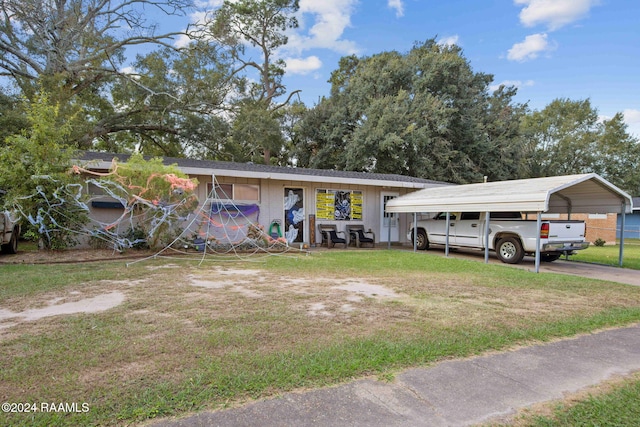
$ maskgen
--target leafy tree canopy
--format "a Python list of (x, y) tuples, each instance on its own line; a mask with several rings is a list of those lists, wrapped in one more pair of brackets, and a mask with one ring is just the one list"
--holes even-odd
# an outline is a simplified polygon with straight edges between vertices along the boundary
[(640, 142), (627, 133), (627, 127), (620, 112), (608, 120), (600, 121), (597, 110), (591, 104), (589, 100), (556, 99), (541, 111), (535, 111), (525, 117), (522, 122), (522, 131), (527, 141), (528, 160), (524, 172), (526, 176), (535, 177), (595, 172), (599, 174), (617, 186), (633, 194), (640, 194), (640, 173), (635, 165), (640, 164)]
[(198, 207), (198, 200), (196, 192), (198, 183), (197, 179), (191, 179), (175, 165), (164, 165), (162, 158), (152, 158), (146, 161), (140, 153), (132, 155), (124, 164), (114, 160), (109, 175), (98, 180), (100, 186), (104, 188), (110, 188), (111, 193), (124, 203), (127, 209), (138, 211), (136, 226), (143, 231), (147, 245), (152, 248), (158, 249), (172, 243), (176, 236), (182, 232), (185, 224), (184, 219)]
[[(47, 1), (43, 0), (0, 0), (0, 6), (3, 12), (0, 24), (0, 76), (7, 77), (25, 98), (34, 100), (41, 88), (46, 91), (51, 101), (59, 105), (59, 115), (72, 123), (67, 142), (80, 148), (93, 148), (96, 139), (121, 131), (138, 132), (146, 127), (144, 118), (141, 124), (134, 119), (140, 117), (139, 113), (127, 111), (130, 106), (114, 105), (111, 95), (112, 85), (136, 79), (124, 71), (126, 48), (145, 45), (152, 48), (164, 47), (174, 50), (173, 41), (181, 32), (158, 33), (156, 24), (148, 19), (148, 10), (171, 15), (182, 14), (191, 8), (191, 0), (134, 0), (128, 1), (82, 0)], [(144, 97), (148, 99), (154, 93), (148, 90)]]
[(441, 46), (432, 39), (415, 45), (409, 53), (385, 52), (366, 58), (347, 57), (340, 60), (340, 68), (332, 73), (331, 96), (324, 99), (304, 117), (299, 127), (301, 135), (297, 142), (298, 156), (306, 166), (409, 175), (460, 183), (479, 181), (486, 175), (495, 180), (516, 175), (520, 169), (522, 146), (518, 124), (527, 107), (513, 103), (515, 89), (502, 87), (492, 94), (487, 93), (493, 78), (489, 74), (474, 73), (458, 46)]

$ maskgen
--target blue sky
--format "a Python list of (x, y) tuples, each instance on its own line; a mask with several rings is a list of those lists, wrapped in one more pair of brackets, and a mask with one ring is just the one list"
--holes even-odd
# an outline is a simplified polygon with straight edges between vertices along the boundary
[[(617, 112), (623, 112), (631, 133), (640, 136), (640, 1), (631, 0), (300, 0), (300, 27), (289, 35), (289, 44), (277, 54), (287, 62), (287, 74), (284, 81), (289, 91), (302, 89), (301, 98), (308, 106), (313, 106), (321, 96), (329, 95), (329, 74), (338, 67), (338, 60), (345, 55), (369, 56), (384, 51), (394, 50), (404, 53), (410, 50), (415, 41), (423, 41), (435, 37), (439, 42), (459, 44), (475, 72), (493, 74), (496, 86), (502, 83), (518, 86), (517, 102), (528, 102), (531, 109), (540, 110), (557, 98), (580, 100), (588, 98), (603, 118), (611, 117)], [(204, 9), (216, 8), (222, 0), (209, 0), (201, 5)]]

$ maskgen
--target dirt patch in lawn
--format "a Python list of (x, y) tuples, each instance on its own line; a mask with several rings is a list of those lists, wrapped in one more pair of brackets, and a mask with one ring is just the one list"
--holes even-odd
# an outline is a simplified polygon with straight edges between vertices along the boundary
[[(117, 280), (92, 280), (26, 296), (14, 296), (0, 304), (0, 362), (7, 373), (0, 382), (0, 394), (7, 401), (22, 401), (27, 397), (63, 396), (70, 401), (83, 401), (94, 395), (99, 400), (111, 395), (130, 400), (142, 390), (164, 387), (182, 390), (201, 380), (203, 390), (221, 389), (220, 399), (224, 400), (225, 387), (243, 387), (234, 383), (248, 372), (264, 370), (269, 374), (271, 367), (259, 363), (287, 364), (289, 359), (359, 339), (386, 342), (418, 341), (428, 343), (431, 337), (457, 330), (504, 329), (548, 322), (551, 317), (568, 317), (596, 313), (607, 307), (638, 305), (640, 296), (602, 287), (571, 292), (551, 281), (542, 286), (514, 286), (508, 283), (478, 284), (474, 276), (461, 273), (442, 274), (366, 272), (360, 273), (333, 271), (320, 274), (293, 268), (283, 272), (267, 268), (256, 262), (224, 263), (201, 265), (180, 260), (157, 259), (131, 266), (133, 281), (119, 275)], [(96, 264), (96, 268), (122, 269), (121, 263)], [(233, 394), (231, 399), (247, 397)]]
[[(101, 294), (91, 298), (85, 298), (77, 301), (67, 302), (61, 302), (66, 297), (58, 297), (50, 300), (45, 307), (28, 309), (21, 312), (15, 312), (5, 309), (0, 308), (0, 328), (6, 328), (16, 323), (12, 322), (33, 321), (47, 317), (83, 313), (95, 313), (111, 309), (123, 303), (125, 299), (124, 293), (117, 291)], [(7, 324), (6, 320), (13, 320)]]

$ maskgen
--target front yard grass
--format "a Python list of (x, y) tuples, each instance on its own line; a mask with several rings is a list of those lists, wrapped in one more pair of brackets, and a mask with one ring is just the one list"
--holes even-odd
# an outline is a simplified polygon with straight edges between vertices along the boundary
[(636, 427), (640, 418), (640, 373), (637, 372), (625, 378), (615, 378), (569, 396), (560, 401), (538, 404), (531, 408), (524, 409), (507, 424), (499, 423), (486, 423), (485, 427), (511, 426), (516, 427), (554, 427), (599, 426)]
[[(3, 285), (0, 289), (0, 391), (3, 402), (75, 402), (89, 404), (89, 412), (20, 414), (0, 413), (0, 425), (123, 425), (205, 409), (218, 409), (296, 389), (319, 387), (371, 375), (387, 380), (404, 368), (588, 332), (640, 321), (640, 288), (569, 276), (531, 272), (473, 261), (447, 258), (432, 254), (382, 250), (324, 251), (300, 257), (274, 256), (239, 262), (210, 258), (202, 264), (185, 260), (153, 260), (125, 266), (120, 262), (50, 265), (0, 266)], [(126, 297), (123, 304), (105, 311), (55, 316), (30, 321), (7, 315), (79, 300), (117, 291)]]
[[(592, 245), (585, 250), (578, 251), (576, 254), (571, 256), (571, 259), (576, 261), (596, 263), (600, 264), (618, 266), (619, 262), (620, 244), (613, 245), (599, 246)], [(623, 254), (623, 267), (633, 269), (640, 270), (640, 240), (636, 239), (625, 239)]]

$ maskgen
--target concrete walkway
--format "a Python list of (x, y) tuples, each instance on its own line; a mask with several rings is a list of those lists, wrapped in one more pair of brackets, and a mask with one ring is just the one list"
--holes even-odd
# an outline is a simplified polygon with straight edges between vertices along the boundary
[(640, 324), (630, 327), (605, 331), (550, 343), (485, 356), (439, 363), (432, 367), (411, 369), (400, 373), (391, 384), (370, 379), (359, 380), (340, 386), (298, 393), (288, 393), (276, 398), (251, 403), (239, 408), (203, 413), (177, 420), (164, 420), (152, 425), (169, 427), (188, 426), (432, 426), (465, 426), (485, 422), (495, 417), (507, 415), (536, 403), (562, 398), (565, 393), (575, 392), (608, 379), (615, 375), (627, 375), (640, 369)]

